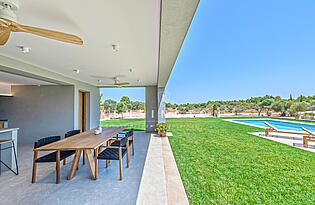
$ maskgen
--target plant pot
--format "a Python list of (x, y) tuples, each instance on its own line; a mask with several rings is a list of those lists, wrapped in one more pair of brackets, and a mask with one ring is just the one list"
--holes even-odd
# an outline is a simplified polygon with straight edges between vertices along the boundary
[(166, 132), (162, 132), (164, 133), (160, 133), (161, 138), (162, 137), (165, 137), (166, 136)]

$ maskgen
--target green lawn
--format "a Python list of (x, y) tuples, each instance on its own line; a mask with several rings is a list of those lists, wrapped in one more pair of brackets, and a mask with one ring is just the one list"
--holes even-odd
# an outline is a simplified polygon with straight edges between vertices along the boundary
[[(176, 160), (190, 203), (191, 204), (315, 204), (315, 154), (268, 140), (247, 134), (247, 132), (263, 131), (263, 129), (253, 127), (224, 121), (219, 118), (196, 118), (194, 119), (168, 119), (167, 122), (169, 124), (174, 136), (169, 138)], [(145, 129), (145, 121), (141, 119), (139, 120), (120, 120), (104, 121), (103, 125), (111, 126), (124, 125), (134, 126), (137, 130)]]

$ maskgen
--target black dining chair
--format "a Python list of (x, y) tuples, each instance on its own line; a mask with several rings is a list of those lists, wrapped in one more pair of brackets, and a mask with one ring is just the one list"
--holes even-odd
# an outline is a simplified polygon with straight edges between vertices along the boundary
[[(129, 145), (132, 145), (132, 155), (134, 155), (134, 129), (129, 130), (131, 131), (123, 132), (120, 133), (114, 138), (119, 139), (120, 139), (124, 137), (120, 137), (119, 134), (124, 134), (125, 136), (127, 135), (129, 139)], [(119, 144), (119, 142), (117, 141), (114, 142), (109, 145), (114, 146), (118, 146)]]
[[(75, 135), (80, 133), (80, 130), (71, 130), (65, 133), (65, 138), (67, 138)], [(66, 159), (63, 160), (63, 165), (66, 165)], [(70, 150), (73, 151), (75, 154), (75, 150)], [(62, 150), (61, 152), (63, 152)]]
[(106, 169), (108, 166), (108, 162), (109, 164), (110, 160), (119, 160), (120, 179), (121, 181), (122, 179), (122, 159), (126, 154), (127, 156), (127, 168), (129, 168), (129, 142), (127, 134), (125, 137), (115, 141), (116, 142), (118, 142), (119, 146), (101, 146), (102, 148), (106, 148), (97, 156), (97, 160), (106, 160)]
[[(37, 158), (37, 152), (34, 152), (33, 171), (32, 178), (32, 182), (33, 184), (36, 180), (36, 173), (37, 163), (43, 163), (56, 162), (57, 158), (57, 152), (52, 152), (46, 155)], [(34, 149), (60, 140), (62, 138), (59, 136), (49, 136), (51, 137), (46, 137), (39, 140), (34, 143)], [(66, 150), (64, 151), (60, 151), (60, 161), (61, 161), (74, 154), (76, 152), (72, 150)], [(56, 166), (56, 179), (57, 183), (59, 183), (59, 179), (58, 176), (60, 176), (60, 168)]]
[(75, 135), (80, 133), (80, 130), (71, 130), (65, 133), (65, 138)]

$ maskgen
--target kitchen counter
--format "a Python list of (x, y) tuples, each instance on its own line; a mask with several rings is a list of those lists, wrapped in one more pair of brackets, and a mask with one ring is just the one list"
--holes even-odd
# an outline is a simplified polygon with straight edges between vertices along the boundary
[[(17, 137), (19, 128), (0, 128), (0, 140), (5, 140), (10, 139), (14, 141), (15, 149), (17, 154)], [(11, 169), (15, 169), (16, 167), (14, 158), (14, 154), (13, 149), (7, 149), (1, 151), (1, 160), (5, 162)], [(11, 146), (8, 142), (7, 144), (2, 144), (1, 149), (2, 147), (2, 149), (6, 147)], [(1, 163), (1, 170), (6, 170), (7, 168), (3, 165)]]
[(19, 130), (19, 128), (0, 128), (0, 133), (3, 133), (15, 131)]

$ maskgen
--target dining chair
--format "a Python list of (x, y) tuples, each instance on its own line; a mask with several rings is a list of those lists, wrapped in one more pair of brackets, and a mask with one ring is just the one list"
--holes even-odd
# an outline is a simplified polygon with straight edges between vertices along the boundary
[[(75, 135), (80, 133), (80, 130), (71, 130), (65, 133), (65, 138), (67, 138)], [(66, 165), (66, 159), (63, 160), (63, 165)], [(83, 164), (85, 164), (84, 160), (85, 161), (84, 159), (83, 159)], [(73, 150), (74, 152), (75, 154), (75, 150)], [(83, 156), (84, 158), (84, 153)]]
[(80, 130), (71, 130), (65, 133), (65, 138), (75, 135), (80, 133)]
[[(127, 135), (129, 139), (129, 145), (132, 145), (132, 155), (134, 155), (134, 129), (129, 130), (131, 131), (122, 132), (118, 134), (115, 138), (118, 139), (120, 139), (124, 137), (120, 137), (119, 134), (124, 134), (125, 136)], [(109, 145), (114, 146), (118, 146), (119, 144), (119, 142), (117, 141), (114, 142)], [(131, 140), (130, 138), (131, 136)]]
[[(59, 161), (61, 161), (74, 154), (76, 152), (72, 150), (66, 150), (62, 151), (58, 150), (59, 151), (52, 152), (46, 155), (37, 158), (38, 152), (34, 151), (33, 169), (32, 176), (32, 182), (33, 184), (36, 180), (36, 175), (37, 163), (42, 163), (57, 162), (57, 157), (57, 152), (60, 152), (60, 157)], [(49, 136), (51, 137), (46, 137), (39, 140), (34, 143), (34, 149), (60, 140), (62, 138), (59, 136)], [(60, 169), (58, 163), (56, 163), (56, 183), (59, 183)]]
[(120, 139), (114, 140), (120, 145), (118, 146), (101, 146), (102, 148), (106, 148), (97, 156), (97, 160), (106, 160), (106, 169), (108, 166), (108, 162), (109, 164), (110, 160), (119, 160), (120, 179), (121, 181), (122, 179), (122, 159), (126, 154), (127, 156), (127, 168), (129, 168), (129, 142), (127, 134), (126, 136)]

